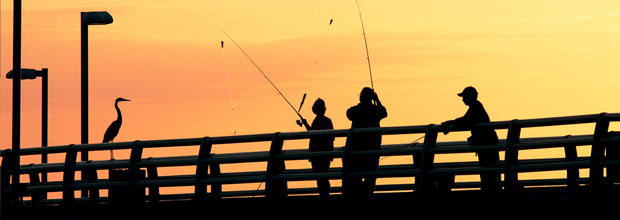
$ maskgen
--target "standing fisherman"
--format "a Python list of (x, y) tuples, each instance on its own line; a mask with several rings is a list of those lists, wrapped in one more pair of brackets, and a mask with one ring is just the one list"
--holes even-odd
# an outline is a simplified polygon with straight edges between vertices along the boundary
[[(366, 87), (362, 89), (359, 97), (360, 103), (348, 109), (347, 114), (348, 119), (352, 121), (352, 128), (357, 128), (380, 127), (380, 120), (387, 117), (387, 113), (386, 108), (382, 105), (373, 89)], [(367, 196), (371, 196), (375, 188), (376, 181), (376, 177), (365, 177), (362, 181), (362, 177), (345, 177), (343, 184), (344, 191), (345, 196), (350, 198), (355, 195)], [(379, 150), (381, 147), (381, 134), (353, 134), (350, 138), (346, 147), (350, 148), (350, 152), (368, 150)], [(377, 171), (379, 167), (379, 155), (364, 155), (362, 156), (352, 156), (348, 158), (344, 165), (349, 170), (353, 172), (368, 171)]]
[[(311, 110), (317, 115), (310, 126), (305, 119), (296, 122), (303, 123), (307, 130), (320, 130), (333, 129), (333, 125), (331, 119), (325, 116), (326, 108), (324, 100), (319, 98), (314, 103)], [(326, 151), (334, 151), (334, 137), (324, 136), (326, 137), (316, 137), (310, 138), (309, 147), (309, 152)], [(330, 163), (334, 159), (328, 158), (314, 158), (310, 160), (313, 172), (318, 172), (325, 173), (329, 172)], [(322, 198), (328, 198), (330, 191), (330, 183), (328, 178), (319, 178), (317, 181), (317, 185), (319, 192), (319, 196)]]
[[(462, 93), (456, 94), (461, 97), (465, 105), (470, 107), (464, 116), (453, 120), (446, 121), (441, 124), (440, 128), (445, 134), (449, 134), (449, 126), (454, 126), (463, 129), (471, 129), (471, 135), (468, 139), (468, 144), (472, 146), (495, 145), (499, 143), (498, 137), (494, 129), (484, 127), (482, 128), (473, 126), (480, 123), (486, 123), (491, 121), (482, 104), (477, 100), (478, 96), (478, 92), (475, 88), (470, 86), (465, 88)], [(482, 191), (493, 192), (498, 191), (502, 188), (499, 183), (500, 177), (500, 173), (496, 172), (482, 172), (480, 176), (482, 185), (481, 189)], [(498, 150), (483, 150), (476, 152), (478, 156), (480, 165), (483, 167), (492, 167), (496, 166), (499, 160), (499, 154)]]

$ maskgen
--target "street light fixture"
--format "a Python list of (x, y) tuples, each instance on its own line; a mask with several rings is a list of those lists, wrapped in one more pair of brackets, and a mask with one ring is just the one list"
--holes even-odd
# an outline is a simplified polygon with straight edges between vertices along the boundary
[[(38, 77), (42, 77), (42, 128), (41, 147), (48, 147), (48, 69), (44, 68), (40, 70), (21, 68), (21, 80), (35, 79)], [(48, 158), (46, 153), (42, 153), (41, 163), (48, 163)], [(13, 79), (14, 71), (12, 70), (7, 73), (6, 78), (9, 79)], [(47, 182), (47, 173), (43, 172), (41, 179), (42, 182)]]
[[(41, 146), (45, 148), (48, 144), (47, 139), (48, 141), (48, 68), (43, 68), (42, 70), (26, 69), (21, 68), (21, 77), (15, 77), (21, 80), (34, 79), (37, 77), (42, 77), (42, 121)], [(41, 162), (46, 163), (48, 162), (48, 158), (46, 153), (42, 153)], [(41, 178), (41, 182), (47, 182), (47, 172), (42, 172)], [(7, 73), (6, 78), (9, 79), (13, 79), (14, 71), (12, 70)], [(47, 194), (43, 194), (43, 198), (47, 198)]]
[[(37, 77), (43, 77), (43, 72), (48, 70), (45, 68), (41, 70), (29, 69), (22, 68), (22, 73), (21, 78), (22, 80), (29, 79), (34, 79)], [(13, 70), (11, 70), (7, 73), (6, 78), (8, 79), (12, 79), (13, 77)]]
[[(104, 25), (109, 24), (113, 22), (113, 18), (108, 12), (104, 11), (96, 11), (94, 12), (81, 12), (81, 143), (86, 145), (89, 141), (88, 134), (88, 63), (88, 25)], [(88, 152), (82, 152), (82, 161), (88, 161)]]
[[(88, 144), (89, 141), (88, 132), (88, 83), (88, 25), (105, 25), (113, 23), (113, 17), (106, 11), (95, 11), (93, 12), (81, 12), (81, 144)], [(92, 171), (81, 172), (82, 179), (84, 180), (97, 174), (93, 169)], [(88, 161), (88, 151), (81, 151), (81, 161)], [(82, 197), (88, 197), (88, 190), (82, 190)], [(90, 193), (94, 196), (98, 196), (98, 191), (93, 189)]]

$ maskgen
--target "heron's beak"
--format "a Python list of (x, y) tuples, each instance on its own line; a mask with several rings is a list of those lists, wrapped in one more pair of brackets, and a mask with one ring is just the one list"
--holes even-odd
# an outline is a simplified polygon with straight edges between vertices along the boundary
[(120, 101), (130, 101), (132, 100), (125, 99), (123, 98), (122, 97)]

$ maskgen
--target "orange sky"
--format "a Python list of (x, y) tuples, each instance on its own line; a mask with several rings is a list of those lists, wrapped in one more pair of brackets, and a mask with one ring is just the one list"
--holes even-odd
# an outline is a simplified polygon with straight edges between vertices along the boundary
[[(301, 114), (310, 120), (314, 117), (309, 107), (319, 97), (323, 98), (336, 128), (349, 128), (351, 123), (345, 117), (346, 109), (356, 104), (361, 88), (370, 84), (363, 38), (355, 1), (316, 0), (312, 1), (234, 1), (190, 0), (179, 1), (71, 0), (31, 0), (23, 2), (23, 68), (50, 68), (50, 145), (80, 143), (80, 113), (79, 12), (107, 10), (114, 16), (114, 23), (106, 26), (91, 26), (90, 34), (90, 142), (100, 142), (106, 128), (116, 117), (113, 105), (117, 96), (133, 100), (121, 104), (124, 118), (122, 129), (115, 141), (122, 141), (232, 135), (235, 130), (240, 134), (301, 131), (295, 124), (296, 115), (257, 70), (225, 36), (222, 29), (232, 36), (265, 72), (296, 107), (304, 93), (309, 94)], [(618, 112), (620, 105), (614, 98), (620, 90), (616, 84), (620, 78), (620, 2), (613, 0), (595, 1), (560, 0), (538, 1), (530, 0), (508, 1), (481, 0), (465, 1), (380, 1), (360, 0), (367, 34), (375, 87), (389, 114), (381, 126), (415, 125), (436, 123), (462, 115), (467, 109), (456, 94), (467, 86), (475, 86), (492, 120), (504, 120), (610, 112)], [(22, 83), (22, 147), (35, 147), (40, 145), (40, 80)], [(12, 67), (12, 1), (2, 1), (1, 51), (0, 75), (4, 76)], [(11, 80), (0, 79), (0, 149), (11, 148)], [(584, 126), (574, 130), (524, 131), (525, 136), (580, 134), (591, 132), (594, 126)], [(236, 122), (234, 127), (224, 61), (228, 67)], [(466, 134), (440, 138), (462, 139)], [(220, 40), (226, 41), (223, 59)]]

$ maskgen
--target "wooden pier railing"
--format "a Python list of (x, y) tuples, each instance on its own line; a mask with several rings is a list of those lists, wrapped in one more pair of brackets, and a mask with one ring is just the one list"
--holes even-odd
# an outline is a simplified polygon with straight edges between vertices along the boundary
[[(318, 194), (316, 187), (288, 189), (285, 183), (292, 181), (314, 180), (318, 178), (341, 179), (346, 175), (385, 177), (415, 177), (416, 182), (398, 184), (378, 185), (375, 192), (434, 192), (424, 181), (433, 181), (432, 175), (475, 175), (485, 171), (498, 171), (504, 174), (503, 185), (505, 191), (510, 192), (514, 186), (536, 186), (595, 187), (604, 184), (613, 177), (620, 163), (611, 152), (620, 147), (620, 137), (609, 131), (609, 123), (620, 120), (620, 114), (600, 114), (493, 122), (477, 125), (507, 131), (507, 136), (497, 145), (469, 147), (466, 142), (437, 142), (439, 125), (432, 125), (331, 130), (199, 138), (58, 146), (21, 149), (21, 155), (13, 155), (10, 149), (2, 151), (2, 165), (0, 171), (0, 184), (3, 210), (12, 206), (67, 205), (83, 202), (110, 202), (116, 194), (122, 201), (154, 203), (164, 200), (213, 200), (244, 196), (277, 197), (295, 194)], [(329, 152), (309, 152), (305, 150), (291, 150), (284, 147), (284, 141), (307, 139), (318, 136), (347, 137), (355, 133), (379, 133), (383, 135), (395, 135), (412, 134), (425, 135), (423, 143), (413, 145), (408, 143), (383, 145), (381, 150), (362, 152), (349, 152), (345, 146)], [(284, 162), (320, 157), (341, 158), (357, 154), (371, 154), (385, 156), (401, 155), (414, 157), (414, 164), (381, 164), (378, 172), (343, 172), (343, 167), (333, 167), (327, 173), (316, 173), (308, 169), (287, 169)], [(433, 161), (436, 155), (475, 152), (482, 149), (495, 149), (505, 152), (505, 157), (495, 168), (483, 167), (472, 161), (441, 163)], [(591, 134), (525, 138), (520, 138), (522, 129), (588, 123), (595, 126)], [(269, 151), (214, 154), (212, 150), (215, 145), (256, 142), (271, 142)], [(198, 155), (187, 156), (143, 158), (144, 149), (177, 147), (181, 146), (199, 146)], [(64, 163), (53, 163), (21, 165), (18, 169), (11, 169), (11, 159), (17, 156), (29, 156), (43, 154), (59, 154), (65, 157)], [(125, 149), (131, 151), (129, 159), (77, 161), (78, 152), (106, 151), (111, 149), (118, 150)], [(564, 148), (565, 158), (519, 159), (519, 150)], [(220, 166), (226, 164), (238, 164), (252, 162), (267, 162), (267, 169), (262, 171), (222, 173)], [(565, 170), (567, 178), (519, 180), (518, 173)], [(190, 175), (159, 175), (158, 169), (165, 167), (175, 167), (195, 165), (195, 173)], [(225, 191), (221, 186), (225, 184), (258, 183), (265, 183), (265, 190)], [(194, 193), (163, 195), (159, 193), (160, 187), (194, 186)], [(103, 179), (97, 177), (97, 170), (108, 170), (125, 169), (118, 179)], [(62, 181), (41, 182), (38, 176), (42, 173), (62, 173)], [(12, 184), (10, 179), (14, 171), (29, 177), (31, 181), (17, 185)], [(450, 189), (469, 188), (480, 188), (480, 182), (455, 182)], [(577, 146), (591, 146), (591, 154), (587, 156), (577, 156)], [(79, 180), (75, 178), (78, 171), (87, 173), (87, 179)], [(50, 192), (62, 192), (61, 198), (47, 198)], [(589, 169), (588, 177), (579, 177), (579, 169)], [(107, 197), (99, 196), (99, 190), (110, 190)], [(331, 192), (340, 193), (343, 187), (333, 187)], [(82, 197), (76, 198), (76, 191), (83, 191)], [(24, 202), (24, 196), (31, 199)]]

